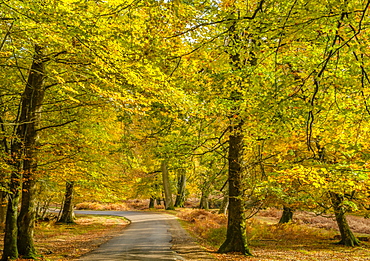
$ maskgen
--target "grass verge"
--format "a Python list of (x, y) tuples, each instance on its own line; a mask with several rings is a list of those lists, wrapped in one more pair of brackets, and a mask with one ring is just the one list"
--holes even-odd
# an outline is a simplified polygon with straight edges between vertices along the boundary
[[(41, 256), (39, 260), (48, 261), (57, 261), (72, 260), (96, 248), (113, 237), (130, 223), (122, 217), (112, 216), (99, 216), (77, 215), (76, 223), (68, 225), (58, 224), (52, 221), (44, 222), (38, 222), (35, 229), (35, 246)], [(4, 248), (2, 239), (0, 242), (0, 249)], [(1, 233), (1, 239), (5, 236)], [(26, 259), (18, 259), (21, 260), (28, 260)]]

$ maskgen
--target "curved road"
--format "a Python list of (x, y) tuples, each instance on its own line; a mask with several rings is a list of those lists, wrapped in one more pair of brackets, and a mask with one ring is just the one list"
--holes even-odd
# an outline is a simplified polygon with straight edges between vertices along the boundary
[(170, 225), (168, 221), (176, 218), (170, 215), (146, 212), (124, 211), (76, 211), (77, 214), (111, 215), (118, 216), (122, 216), (130, 220), (131, 224), (115, 237), (99, 247), (95, 250), (81, 257), (79, 260), (90, 261), (117, 261), (119, 260), (130, 261), (134, 260), (139, 261), (173, 260), (186, 260), (171, 250), (171, 242)]

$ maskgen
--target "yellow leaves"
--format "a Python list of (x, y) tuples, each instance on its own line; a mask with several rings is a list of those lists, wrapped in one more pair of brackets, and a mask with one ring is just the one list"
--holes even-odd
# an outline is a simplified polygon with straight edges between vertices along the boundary
[(236, 0), (225, 0), (221, 2), (220, 6), (225, 9), (228, 10), (226, 9), (230, 8), (234, 7)]
[(68, 85), (61, 85), (61, 87), (65, 90), (75, 94), (76, 94), (80, 93), (74, 88)]
[(74, 96), (68, 95), (68, 99), (69, 99), (74, 102), (79, 103), (81, 102), (73, 97)]
[(268, 183), (273, 184), (278, 184), (282, 187), (284, 192), (288, 193), (293, 190), (304, 191), (308, 191), (312, 194), (318, 193), (316, 191), (321, 191), (321, 193), (325, 193), (329, 191), (336, 191), (339, 193), (348, 193), (354, 191), (365, 193), (370, 182), (369, 177), (360, 166), (353, 164), (345, 167), (329, 165), (328, 166), (316, 165), (307, 166), (301, 165), (297, 165), (281, 170), (276, 170), (275, 175), (271, 175), (268, 179)]

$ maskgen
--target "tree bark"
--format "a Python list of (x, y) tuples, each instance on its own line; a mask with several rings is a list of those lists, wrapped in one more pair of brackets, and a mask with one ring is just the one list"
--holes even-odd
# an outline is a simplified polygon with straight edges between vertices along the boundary
[[(9, 193), (7, 193), (7, 199), (8, 203), (7, 208), (5, 225), (4, 244), (3, 254), (1, 261), (6, 261), (14, 259), (17, 259), (19, 254), (17, 245), (18, 229), (17, 225), (18, 209), (19, 202), (21, 193), (22, 167), (22, 144), (20, 139), (14, 139), (11, 145), (11, 153), (12, 159), (11, 164), (13, 168), (10, 176)], [(19, 130), (18, 127), (17, 134)]]
[(208, 192), (207, 188), (203, 188), (200, 202), (199, 207), (199, 209), (203, 209), (208, 210), (209, 208), (209, 190)]
[(155, 199), (155, 197), (151, 197), (149, 203), (149, 209), (150, 209), (154, 208), (155, 204), (156, 197)]
[(283, 206), (283, 212), (281, 217), (279, 221), (279, 224), (282, 224), (291, 222), (293, 219), (293, 215), (294, 211), (293, 209), (289, 207)]
[(33, 238), (35, 218), (35, 199), (36, 181), (34, 175), (37, 168), (37, 145), (39, 138), (37, 130), (40, 126), (41, 113), (42, 109), (42, 103), (44, 98), (45, 92), (43, 84), (45, 72), (44, 57), (41, 47), (36, 45), (35, 48), (35, 54), (28, 79), (26, 88), (22, 98), (21, 119), (25, 119), (23, 124), (25, 129), (22, 133), (24, 136), (23, 144), (24, 148), (23, 171), (24, 175), (23, 179), (22, 194), (21, 208), (18, 220), (18, 252), (25, 258), (34, 258), (36, 254)]
[[(6, 230), (4, 238), (4, 251), (2, 260), (17, 259), (18, 253), (25, 257), (35, 257), (35, 251), (33, 237), (35, 212), (34, 199), (34, 179), (33, 174), (37, 166), (36, 159), (36, 146), (38, 138), (37, 129), (40, 121), (42, 102), (44, 98), (45, 90), (43, 86), (44, 74), (44, 57), (41, 46), (35, 45), (35, 53), (25, 89), (21, 97), (20, 112), (17, 122), (18, 124), (15, 130), (15, 138), (13, 138), (11, 145), (11, 154), (12, 160), (11, 164), (13, 168), (10, 181), (10, 193), (8, 196), (8, 205), (6, 221)], [(27, 181), (24, 183), (21, 209), (19, 217), (17, 212), (20, 195), (20, 189), (22, 182), (22, 173)], [(17, 218), (18, 220), (18, 229), (17, 226)]]
[(0, 191), (0, 225), (5, 223), (6, 211), (7, 204), (6, 197), (6, 193), (4, 191)]
[(343, 196), (333, 192), (330, 192), (330, 197), (333, 205), (335, 217), (340, 231), (341, 237), (341, 241), (337, 243), (340, 244), (347, 246), (351, 246), (353, 247), (359, 245), (359, 240), (355, 237), (350, 228), (348, 224), (342, 204), (343, 204), (344, 198)]
[(162, 161), (161, 166), (162, 176), (163, 180), (163, 184), (165, 195), (165, 206), (166, 210), (175, 210), (172, 198), (172, 194), (169, 177), (166, 161)]
[(5, 227), (4, 242), (4, 246), (3, 253), (1, 261), (6, 261), (19, 258), (18, 257), (17, 237), (18, 233), (17, 221), (18, 211), (18, 207), (20, 195), (20, 181), (21, 179), (19, 171), (13, 171), (11, 174), (11, 181), (9, 186), (10, 192), (8, 195), (8, 202), (6, 216)]
[(27, 259), (31, 259), (36, 257), (36, 250), (35, 250), (33, 237), (34, 235), (35, 219), (36, 215), (35, 200), (34, 190), (35, 192), (36, 181), (31, 177), (27, 174), (27, 180), (23, 181), (22, 192), (22, 198), (21, 209), (17, 220), (18, 226), (18, 239), (17, 244), (19, 253), (22, 257)]
[(10, 164), (13, 169), (10, 176), (9, 192), (7, 194), (7, 199), (8, 203), (7, 208), (5, 225), (4, 244), (3, 254), (1, 261), (5, 261), (15, 259), (17, 259), (19, 254), (17, 245), (18, 231), (17, 223), (18, 213), (18, 207), (21, 194), (22, 167), (23, 147), (22, 141), (21, 137), (25, 136), (20, 134), (23, 129), (22, 125), (18, 125), (16, 132), (16, 136), (20, 138), (16, 139), (13, 139), (11, 145), (11, 160)]
[(219, 253), (240, 252), (245, 255), (252, 255), (247, 244), (246, 229), (244, 209), (243, 199), (242, 178), (242, 166), (243, 144), (243, 135), (239, 133), (236, 133), (229, 136), (229, 151), (228, 156), (229, 172), (228, 176), (229, 192), (229, 205), (228, 220), (226, 240), (221, 246), (218, 251)]
[(60, 223), (64, 223), (68, 224), (75, 223), (74, 221), (73, 202), (74, 182), (72, 181), (67, 181), (66, 184), (66, 189), (64, 202), (60, 219), (57, 221)]
[(184, 207), (185, 202), (186, 186), (186, 173), (185, 169), (181, 169), (179, 174), (178, 177), (177, 190), (177, 194), (175, 202), (175, 207)]
[(229, 205), (229, 200), (228, 195), (225, 194), (220, 207), (218, 214), (225, 214), (225, 215), (227, 214), (227, 210)]

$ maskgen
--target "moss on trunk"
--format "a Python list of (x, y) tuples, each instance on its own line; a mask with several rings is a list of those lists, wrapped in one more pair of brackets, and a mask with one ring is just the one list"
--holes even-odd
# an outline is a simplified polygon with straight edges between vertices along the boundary
[(17, 221), (18, 213), (18, 205), (20, 197), (20, 183), (21, 177), (19, 177), (19, 172), (13, 171), (11, 175), (11, 179), (10, 188), (11, 193), (8, 194), (8, 202), (7, 209), (5, 226), (4, 243), (3, 253), (1, 261), (6, 261), (19, 258), (18, 257), (17, 237), (18, 233)]
[(344, 197), (342, 195), (332, 192), (330, 192), (330, 197), (333, 205), (335, 216), (340, 232), (341, 236), (341, 240), (337, 243), (347, 246), (351, 246), (352, 247), (357, 246), (361, 243), (360, 242), (354, 235), (351, 230), (348, 224), (343, 206)]

